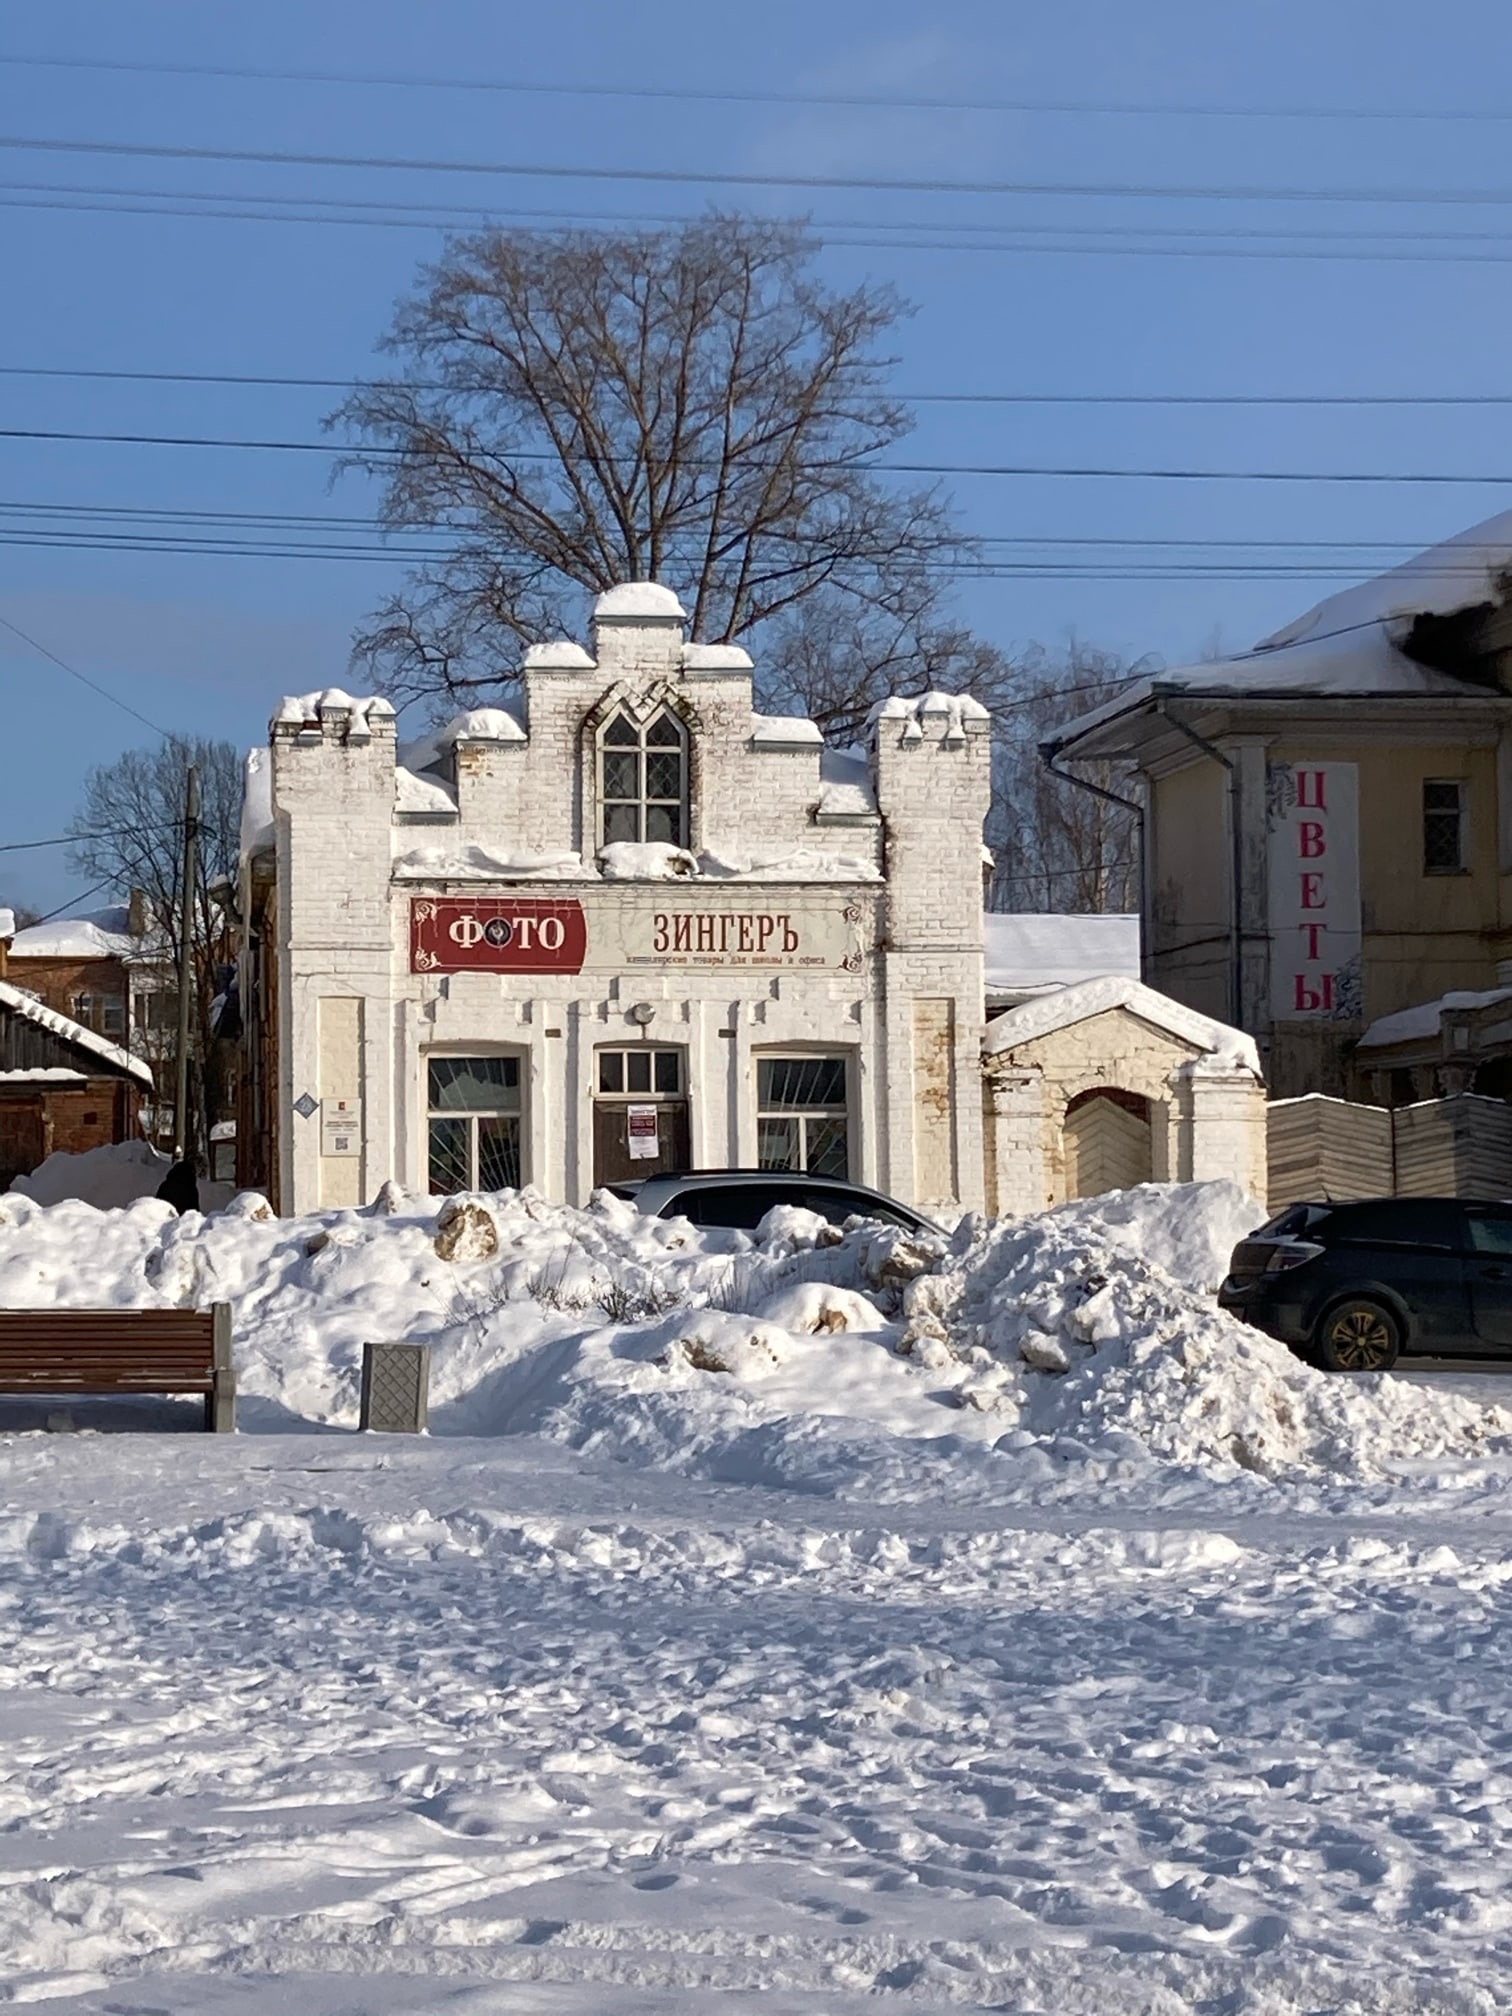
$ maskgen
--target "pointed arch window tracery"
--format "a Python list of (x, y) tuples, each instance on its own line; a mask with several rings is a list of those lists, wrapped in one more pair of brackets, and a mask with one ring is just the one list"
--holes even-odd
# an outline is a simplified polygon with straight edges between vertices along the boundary
[(622, 842), (663, 844), (684, 848), (689, 844), (689, 750), (687, 729), (669, 707), (662, 707), (640, 721), (623, 707), (611, 713), (598, 730), (599, 837), (601, 846)]

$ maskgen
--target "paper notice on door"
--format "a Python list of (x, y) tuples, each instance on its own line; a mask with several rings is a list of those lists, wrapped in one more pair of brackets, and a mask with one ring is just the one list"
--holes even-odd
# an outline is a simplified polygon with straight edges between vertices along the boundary
[(657, 1160), (660, 1153), (657, 1105), (651, 1104), (632, 1104), (627, 1107), (627, 1125), (628, 1153), (632, 1160)]

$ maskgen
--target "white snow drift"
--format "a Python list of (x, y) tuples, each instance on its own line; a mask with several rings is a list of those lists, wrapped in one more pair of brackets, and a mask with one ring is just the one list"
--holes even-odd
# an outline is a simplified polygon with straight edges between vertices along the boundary
[(44, 1209), (24, 1195), (0, 1198), (0, 1306), (231, 1304), (247, 1425), (354, 1422), (363, 1341), (408, 1338), (432, 1345), (432, 1426), (444, 1434), (544, 1433), (578, 1448), (688, 1475), (890, 1495), (944, 1464), (958, 1493), (997, 1492), (1014, 1476), (1124, 1472), (1150, 1463), (1217, 1474), (1375, 1476), (1424, 1457), (1512, 1449), (1512, 1415), (1389, 1378), (1349, 1382), (1312, 1372), (1282, 1346), (1220, 1314), (1210, 1295), (1233, 1243), (1260, 1215), (1233, 1185), (1148, 1186), (1018, 1221), (965, 1220), (949, 1242), (857, 1222), (841, 1236), (804, 1212), (773, 1212), (758, 1240), (648, 1217), (604, 1193), (586, 1211), (554, 1207), (529, 1190), (445, 1203), (387, 1192), (376, 1206), (280, 1220), (253, 1195), (207, 1219), (146, 1200), (107, 1214), (75, 1201)]

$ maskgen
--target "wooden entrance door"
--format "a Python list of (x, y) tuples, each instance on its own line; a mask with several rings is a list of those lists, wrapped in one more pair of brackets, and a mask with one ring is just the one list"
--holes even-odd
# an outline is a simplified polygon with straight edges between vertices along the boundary
[[(686, 1099), (649, 1099), (644, 1102), (597, 1099), (594, 1106), (594, 1186), (635, 1181), (661, 1173), (687, 1169), (690, 1154), (688, 1105)], [(653, 1159), (632, 1159), (630, 1154), (629, 1113), (632, 1102), (654, 1106), (657, 1117), (658, 1155)]]
[(45, 1134), (40, 1098), (33, 1091), (19, 1097), (0, 1096), (0, 1194), (8, 1189), (12, 1178), (19, 1174), (30, 1174), (45, 1158)]

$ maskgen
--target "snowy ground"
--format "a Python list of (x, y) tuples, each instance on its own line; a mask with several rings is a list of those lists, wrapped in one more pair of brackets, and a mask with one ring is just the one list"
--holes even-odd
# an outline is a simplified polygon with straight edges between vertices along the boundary
[[(236, 1300), (253, 1396), (236, 1439), (180, 1432), (172, 1403), (67, 1410), (100, 1433), (41, 1433), (18, 1404), (0, 1446), (0, 1994), (108, 2016), (442, 2011), (617, 2016), (757, 2008), (771, 2016), (849, 2016), (864, 2009), (1306, 2016), (1502, 2010), (1512, 1977), (1512, 1428), (1494, 1375), (1326, 1382), (1208, 1313), (1176, 1278), (1205, 1272), (1234, 1200), (1167, 1195), (1125, 1220), (1078, 1211), (1035, 1229), (968, 1232), (909, 1287), (883, 1283), (880, 1251), (778, 1240), (746, 1257), (673, 1249), (668, 1267), (746, 1259), (742, 1292), (765, 1316), (690, 1302), (612, 1326), (575, 1308), (565, 1265), (516, 1300), (494, 1294), (519, 1230), (502, 1211), (503, 1253), (465, 1261), (471, 1313), (431, 1316), (443, 1402), (432, 1438), (377, 1440), (352, 1433), (346, 1345), (360, 1282), (403, 1320), (421, 1216), (294, 1225), (170, 1223), (151, 1203), (97, 1222), (90, 1259), (65, 1278), (54, 1248), (80, 1224), (27, 1210), (0, 1226), (0, 1302), (202, 1294), (211, 1269)], [(573, 1252), (634, 1249), (655, 1273), (644, 1226), (569, 1224)], [(864, 1320), (867, 1298), (887, 1327), (807, 1333), (819, 1304)], [(1038, 1370), (1016, 1354), (1058, 1342), (1070, 1369)]]

